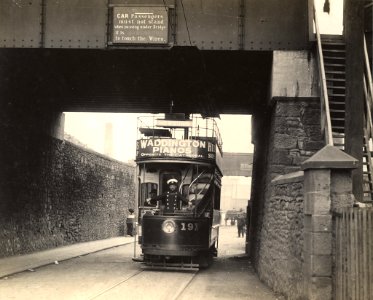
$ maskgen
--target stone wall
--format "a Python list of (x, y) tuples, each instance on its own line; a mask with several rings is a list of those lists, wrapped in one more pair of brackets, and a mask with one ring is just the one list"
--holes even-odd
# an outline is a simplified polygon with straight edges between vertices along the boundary
[(295, 172), (300, 170), (300, 164), (322, 148), (325, 144), (322, 138), (320, 122), (320, 104), (318, 98), (304, 99), (304, 100), (297, 98), (293, 99), (281, 98), (276, 101), (272, 118), (272, 125), (270, 136), (270, 150), (269, 172), (271, 179), (279, 175)]
[(303, 190), (303, 172), (299, 171), (288, 175), (280, 176), (272, 181), (272, 193), (266, 204), (261, 235), (261, 252), (258, 264), (258, 271), (260, 278), (264, 281), (275, 291), (288, 296), (291, 299), (300, 299), (303, 295)]
[[(0, 257), (15, 255), (75, 243), (107, 238), (122, 235), (124, 231), (125, 218), (129, 208), (135, 206), (135, 167), (108, 158), (102, 155), (84, 149), (65, 141), (54, 139), (44, 136), (28, 136), (20, 135), (18, 141), (2, 149), (2, 164), (0, 190), (1, 201), (0, 206)], [(2, 141), (15, 141), (15, 137)]]
[[(273, 186), (271, 181), (278, 176), (300, 171), (301, 164), (324, 146), (320, 128), (320, 106), (318, 98), (278, 98), (273, 101), (273, 105), (271, 113), (259, 115), (259, 120), (254, 120), (254, 127), (259, 131), (254, 136), (255, 147), (252, 190), (253, 214), (250, 229), (250, 255), (254, 266), (263, 280), (277, 291), (284, 293), (293, 290), (295, 296), (300, 294), (300, 285), (299, 281), (291, 282), (294, 278), (291, 273), (298, 273), (302, 260), (300, 252), (301, 234), (303, 226), (302, 221), (297, 214), (301, 212), (300, 208), (303, 204), (302, 193), (302, 188), (299, 183), (285, 184), (280, 187)], [(291, 256), (285, 256), (290, 250)]]

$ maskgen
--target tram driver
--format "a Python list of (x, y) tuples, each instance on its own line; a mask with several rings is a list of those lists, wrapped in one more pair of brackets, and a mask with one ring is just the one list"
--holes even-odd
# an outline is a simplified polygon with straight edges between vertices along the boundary
[(160, 195), (147, 199), (147, 203), (150, 205), (155, 205), (159, 200), (160, 202), (161, 207), (164, 207), (164, 212), (167, 213), (173, 213), (176, 209), (180, 209), (180, 202), (184, 205), (188, 205), (188, 201), (182, 194), (177, 191), (177, 186), (178, 182), (176, 179), (172, 178), (167, 181), (167, 183), (169, 190), (166, 192)]

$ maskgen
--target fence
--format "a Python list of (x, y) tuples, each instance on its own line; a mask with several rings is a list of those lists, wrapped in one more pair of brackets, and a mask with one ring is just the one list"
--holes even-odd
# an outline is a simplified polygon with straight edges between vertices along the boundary
[(373, 299), (373, 208), (345, 208), (338, 211), (335, 215), (336, 223), (335, 265), (334, 290), (335, 299), (362, 299), (366, 300)]

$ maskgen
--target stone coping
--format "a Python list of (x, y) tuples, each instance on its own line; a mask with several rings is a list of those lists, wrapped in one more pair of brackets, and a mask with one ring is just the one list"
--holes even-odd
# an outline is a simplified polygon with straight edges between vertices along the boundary
[(358, 167), (358, 160), (347, 154), (341, 150), (334, 146), (327, 145), (320, 150), (311, 157), (305, 161), (301, 165), (301, 170), (314, 169), (353, 169)]
[(298, 172), (294, 172), (283, 175), (278, 176), (271, 181), (272, 184), (279, 185), (283, 184), (299, 182), (303, 182), (304, 178), (304, 172), (302, 171), (296, 171)]

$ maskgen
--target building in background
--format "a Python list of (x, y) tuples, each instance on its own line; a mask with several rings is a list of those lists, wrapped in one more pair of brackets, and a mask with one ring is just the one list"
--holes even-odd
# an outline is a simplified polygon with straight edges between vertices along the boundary
[(251, 182), (253, 158), (253, 153), (237, 153), (230, 152), (224, 153), (223, 160), (223, 174), (222, 183), (221, 210), (224, 212), (235, 209), (238, 210), (241, 208), (246, 211), (247, 201), (249, 200), (251, 192)]
[(224, 212), (235, 209), (238, 210), (242, 208), (245, 212), (247, 204), (250, 197), (251, 191), (251, 177), (231, 176), (224, 176), (222, 180), (221, 203), (221, 210)]

